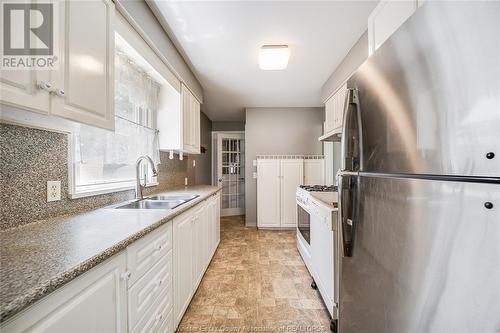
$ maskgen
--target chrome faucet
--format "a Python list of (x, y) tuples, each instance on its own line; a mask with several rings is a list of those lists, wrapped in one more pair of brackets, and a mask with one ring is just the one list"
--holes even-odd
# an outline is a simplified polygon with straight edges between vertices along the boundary
[[(148, 161), (151, 166), (153, 174), (153, 176), (157, 176), (157, 171), (154, 164), (153, 160), (149, 156), (145, 155), (140, 157), (139, 157), (136, 162), (136, 198), (137, 200), (141, 200), (143, 199), (142, 190), (142, 186), (140, 182), (140, 166), (142, 161), (144, 160)], [(144, 186), (146, 186), (146, 178), (145, 176), (144, 182)]]

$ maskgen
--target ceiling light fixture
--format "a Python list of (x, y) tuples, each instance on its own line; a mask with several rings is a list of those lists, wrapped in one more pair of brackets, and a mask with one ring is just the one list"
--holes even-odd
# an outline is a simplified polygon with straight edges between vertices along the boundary
[(287, 45), (265, 45), (260, 48), (259, 53), (259, 65), (260, 69), (265, 70), (282, 70), (287, 67), (290, 55), (290, 50)]

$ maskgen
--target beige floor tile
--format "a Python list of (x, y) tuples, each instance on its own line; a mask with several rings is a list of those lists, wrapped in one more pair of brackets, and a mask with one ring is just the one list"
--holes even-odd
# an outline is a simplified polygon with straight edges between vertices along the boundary
[(296, 237), (294, 231), (267, 231), (244, 227), (244, 217), (221, 217), (221, 242), (194, 297), (177, 331), (194, 332), (277, 332), (328, 332), (330, 319), (318, 292), (310, 288), (311, 278), (296, 248)]

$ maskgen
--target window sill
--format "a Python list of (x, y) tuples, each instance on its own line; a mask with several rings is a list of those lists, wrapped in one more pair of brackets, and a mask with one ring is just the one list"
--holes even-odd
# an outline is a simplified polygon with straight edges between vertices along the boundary
[[(70, 199), (75, 199), (106, 194), (108, 194), (125, 191), (130, 190), (135, 190), (135, 183), (128, 183), (120, 185), (108, 186), (110, 185), (97, 185), (88, 190), (82, 191), (76, 191), (70, 194)], [(149, 183), (145, 186), (146, 188), (156, 186), (160, 184), (156, 181), (155, 182)]]

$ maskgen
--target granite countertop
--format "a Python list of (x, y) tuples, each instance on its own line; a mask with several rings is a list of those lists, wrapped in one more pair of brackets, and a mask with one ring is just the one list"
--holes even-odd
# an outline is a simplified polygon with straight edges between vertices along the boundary
[(0, 322), (4, 321), (48, 294), (125, 248), (130, 244), (220, 190), (218, 187), (205, 185), (184, 187), (160, 193), (165, 194), (181, 193), (186, 194), (198, 194), (199, 197), (172, 210), (161, 210), (153, 209), (147, 210), (113, 209), (117, 204), (99, 209), (83, 214), (53, 218), (2, 231), (0, 231)]

